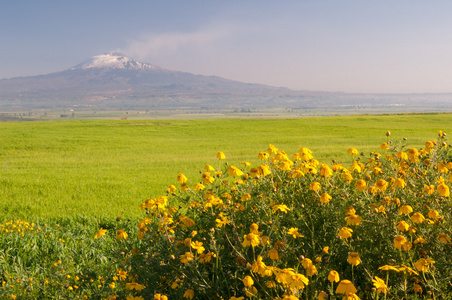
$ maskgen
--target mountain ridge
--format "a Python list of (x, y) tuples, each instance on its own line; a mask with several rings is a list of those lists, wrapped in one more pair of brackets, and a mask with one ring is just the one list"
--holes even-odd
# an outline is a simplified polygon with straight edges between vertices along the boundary
[(276, 87), (254, 83), (246, 83), (214, 76), (197, 75), (186, 72), (168, 70), (157, 65), (141, 62), (116, 52), (110, 52), (91, 57), (83, 62), (63, 71), (40, 75), (5, 79), (0, 80), (0, 110), (53, 109), (75, 107), (81, 108), (110, 109), (170, 109), (175, 108), (192, 109), (202, 107), (213, 107), (221, 109), (259, 107), (319, 108), (332, 110), (346, 106), (388, 106), (413, 105), (421, 107), (435, 105), (435, 110), (452, 109), (452, 94), (430, 95), (409, 94), (405, 95), (359, 94), (350, 94), (339, 92), (305, 91), (297, 91), (282, 87)]

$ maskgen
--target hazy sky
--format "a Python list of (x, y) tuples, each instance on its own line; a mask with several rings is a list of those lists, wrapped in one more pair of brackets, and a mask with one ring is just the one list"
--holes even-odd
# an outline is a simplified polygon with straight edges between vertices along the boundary
[(395, 93), (452, 92), (452, 1), (382, 0), (302, 0), (272, 1), (258, 0), (222, 1), (166, 0), (156, 1), (80, 0), (74, 1), (0, 0), (0, 78), (42, 74), (65, 70), (93, 56), (111, 51), (119, 51), (136, 59), (170, 69), (205, 75), (214, 75), (245, 82), (252, 82), (303, 90)]

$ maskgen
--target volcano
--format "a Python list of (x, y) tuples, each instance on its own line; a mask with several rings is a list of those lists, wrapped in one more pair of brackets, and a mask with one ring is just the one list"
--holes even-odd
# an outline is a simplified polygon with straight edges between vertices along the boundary
[(163, 108), (214, 105), (223, 107), (232, 106), (245, 106), (251, 102), (255, 103), (256, 98), (268, 100), (286, 94), (294, 94), (289, 89), (235, 81), (213, 76), (205, 76), (184, 72), (168, 70), (152, 64), (141, 62), (120, 53), (112, 52), (95, 56), (75, 66), (63, 71), (49, 74), (0, 80), (0, 107), (16, 107), (20, 109), (39, 108), (59, 108), (75, 106), (96, 106), (106, 108), (135, 108), (156, 107)]

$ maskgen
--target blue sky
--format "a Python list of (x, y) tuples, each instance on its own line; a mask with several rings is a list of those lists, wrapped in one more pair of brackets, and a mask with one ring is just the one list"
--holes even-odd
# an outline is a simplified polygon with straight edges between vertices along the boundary
[(263, 0), (231, 1), (140, 1), (96, 0), (58, 1), (0, 0), (0, 78), (42, 74), (65, 70), (93, 56), (111, 51), (118, 51), (137, 59), (169, 69), (205, 75), (215, 75), (230, 79), (307, 90), (382, 93), (435, 93), (452, 92), (452, 1), (384, 0), (309, 0), (267, 1)]

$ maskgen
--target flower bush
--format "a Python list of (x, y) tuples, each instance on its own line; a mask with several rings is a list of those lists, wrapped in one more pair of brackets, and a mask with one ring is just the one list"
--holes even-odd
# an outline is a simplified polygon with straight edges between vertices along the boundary
[(133, 281), (146, 287), (141, 291), (134, 291), (129, 297), (183, 299), (327, 299), (375, 299), (379, 297), (387, 299), (438, 299), (452, 294), (451, 235), (451, 207), (449, 189), (452, 179), (452, 155), (446, 141), (446, 134), (440, 131), (437, 140), (427, 141), (423, 149), (409, 148), (405, 141), (393, 142), (388, 131), (387, 138), (378, 151), (365, 155), (354, 148), (345, 149), (350, 155), (349, 163), (327, 165), (316, 160), (310, 150), (303, 147), (291, 157), (273, 145), (258, 154), (260, 163), (254, 167), (244, 161), (241, 166), (228, 165), (226, 154), (218, 152), (218, 168), (206, 165), (199, 179), (189, 179), (182, 174), (177, 175), (177, 183), (168, 188), (167, 195), (145, 201), (140, 205), (145, 216), (139, 223), (134, 252), (124, 263), (124, 269), (135, 276)]
[(0, 224), (0, 299), (106, 299), (110, 300), (221, 299), (227, 300), (252, 299), (452, 299), (452, 239), (450, 188), (452, 181), (452, 152), (446, 141), (446, 135), (440, 131), (436, 140), (427, 141), (422, 149), (410, 148), (405, 140), (392, 142), (389, 133), (377, 152), (361, 153), (356, 148), (344, 149), (349, 155), (349, 162), (340, 163), (335, 161), (330, 165), (317, 161), (310, 150), (304, 147), (290, 157), (273, 145), (257, 154), (257, 165), (245, 162), (235, 166), (228, 163), (226, 153), (218, 152), (216, 166), (206, 165), (196, 179), (187, 178), (184, 174), (175, 175), (175, 182), (168, 187), (166, 195), (144, 201), (141, 205), (144, 218), (135, 221), (118, 217), (115, 221), (65, 219), (53, 225), (16, 220)]

